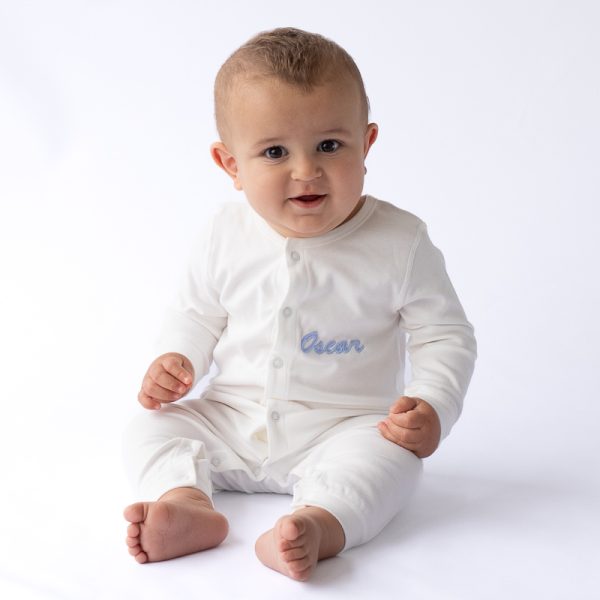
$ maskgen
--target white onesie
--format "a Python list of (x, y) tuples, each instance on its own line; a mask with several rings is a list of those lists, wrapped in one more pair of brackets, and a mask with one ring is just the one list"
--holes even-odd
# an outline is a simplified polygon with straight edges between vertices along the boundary
[[(195, 486), (209, 494), (215, 488), (294, 493), (293, 507), (311, 504), (324, 507), (340, 520), (346, 535), (346, 549), (370, 539), (391, 519), (415, 488), (422, 465), (413, 454), (383, 438), (375, 425), (387, 415), (390, 406), (401, 394), (423, 398), (437, 410), (444, 438), (459, 417), (475, 360), (476, 345), (472, 330), (445, 270), (443, 256), (430, 242), (425, 224), (414, 215), (367, 195), (363, 206), (351, 220), (319, 237), (286, 239), (275, 231), (245, 203), (226, 204), (213, 218), (198, 243), (181, 290), (163, 328), (157, 353), (180, 352), (192, 362), (197, 380), (206, 374), (213, 360), (218, 370), (199, 399), (175, 403), (136, 419), (126, 435), (126, 460), (139, 494), (152, 499), (175, 487)], [(406, 387), (403, 381), (406, 349), (410, 357), (412, 376)]]

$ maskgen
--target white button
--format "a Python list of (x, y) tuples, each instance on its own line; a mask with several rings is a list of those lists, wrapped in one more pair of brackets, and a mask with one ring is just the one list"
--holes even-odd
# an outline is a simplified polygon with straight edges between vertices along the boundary
[(273, 411), (271, 414), (271, 417), (273, 421), (277, 421), (280, 419), (280, 415), (277, 411)]
[(273, 359), (272, 364), (274, 368), (281, 368), (283, 365), (284, 364), (282, 359), (279, 357), (277, 357)]
[(218, 467), (220, 463), (220, 459), (216, 457), (214, 457), (211, 459), (211, 463), (214, 467)]
[(292, 312), (293, 312), (291, 308), (289, 307), (285, 307), (282, 312), (284, 317), (288, 317), (291, 316)]
[(296, 251), (292, 251), (290, 255), (292, 260), (296, 262), (300, 260), (300, 254)]

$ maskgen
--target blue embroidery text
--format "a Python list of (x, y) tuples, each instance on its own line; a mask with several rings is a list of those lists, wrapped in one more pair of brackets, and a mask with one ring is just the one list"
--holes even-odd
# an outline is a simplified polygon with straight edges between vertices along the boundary
[(314, 352), (318, 354), (339, 354), (350, 353), (353, 349), (359, 353), (363, 351), (364, 346), (359, 339), (343, 340), (335, 341), (337, 340), (324, 341), (319, 339), (318, 331), (312, 331), (302, 337), (301, 344), (301, 349), (303, 353), (307, 353)]

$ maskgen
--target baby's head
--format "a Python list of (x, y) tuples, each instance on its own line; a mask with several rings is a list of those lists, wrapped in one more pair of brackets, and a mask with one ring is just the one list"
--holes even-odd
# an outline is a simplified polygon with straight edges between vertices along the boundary
[(319, 85), (354, 82), (359, 95), (365, 124), (368, 118), (369, 106), (361, 74), (354, 61), (348, 53), (336, 43), (320, 35), (292, 28), (280, 28), (258, 34), (235, 51), (220, 68), (215, 81), (215, 115), (218, 132), (222, 140), (228, 139), (228, 112), (231, 102), (237, 91), (236, 85), (268, 79), (275, 79), (288, 84), (307, 94)]
[(233, 53), (220, 69), (215, 82), (215, 116), (221, 141), (212, 145), (211, 152), (215, 161), (233, 180), (236, 188), (244, 191), (252, 207), (279, 233), (288, 237), (310, 237), (323, 234), (351, 218), (360, 208), (365, 169), (364, 160), (377, 135), (377, 125), (368, 122), (369, 106), (360, 72), (349, 54), (335, 43), (319, 35), (290, 28), (282, 28), (257, 35)]

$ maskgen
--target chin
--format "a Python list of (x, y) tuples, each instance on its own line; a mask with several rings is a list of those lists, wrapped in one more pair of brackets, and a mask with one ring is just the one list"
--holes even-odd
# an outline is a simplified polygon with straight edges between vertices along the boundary
[(294, 231), (290, 233), (290, 237), (300, 237), (304, 238), (315, 237), (324, 235), (336, 227), (331, 227), (319, 228), (306, 228)]

